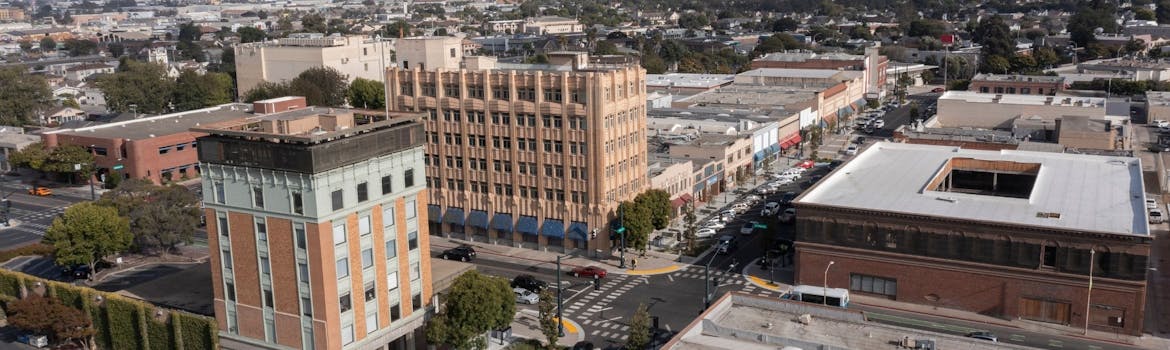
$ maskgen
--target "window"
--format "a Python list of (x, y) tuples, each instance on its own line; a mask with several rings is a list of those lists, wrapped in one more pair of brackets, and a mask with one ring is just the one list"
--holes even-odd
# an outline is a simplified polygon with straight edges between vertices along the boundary
[(382, 214), (382, 218), (384, 227), (390, 227), (395, 225), (395, 211), (392, 203), (383, 204)]
[(343, 208), (343, 194), (342, 190), (338, 189), (331, 193), (332, 209), (335, 211), (339, 210)]
[(298, 263), (298, 273), (300, 280), (300, 282), (307, 283), (309, 282), (310, 278), (308, 267), (307, 263)]
[(408, 188), (413, 187), (415, 182), (413, 169), (407, 169), (404, 173), (404, 186)]
[(264, 202), (263, 191), (260, 186), (252, 186), (253, 202), (254, 207), (264, 208)]
[(359, 226), (359, 232), (361, 236), (366, 236), (372, 233), (371, 224), (371, 217), (367, 215), (368, 216), (363, 216), (359, 218), (358, 222)]
[(851, 274), (850, 290), (867, 293), (883, 295), (893, 298), (897, 296), (897, 287), (896, 280), (872, 276), (857, 274)]
[(343, 313), (349, 311), (352, 307), (351, 300), (351, 296), (349, 292), (346, 292), (339, 297), (339, 301), (340, 311)]
[[(387, 257), (387, 260), (394, 259), (397, 255), (397, 250), (396, 239), (390, 239), (385, 242), (385, 253)], [(393, 236), (388, 234), (388, 237)]]
[(232, 282), (226, 282), (225, 285), (225, 296), (227, 300), (232, 301), (236, 301), (236, 297), (234, 285)]
[(412, 296), (412, 310), (416, 311), (422, 308), (422, 301), (421, 294), (416, 294)]
[(223, 182), (213, 182), (213, 186), (216, 197), (215, 198), (216, 202), (221, 204), (225, 203), (225, 188)]
[(408, 249), (412, 251), (418, 248), (418, 233), (417, 231), (413, 231), (408, 234)]
[(356, 189), (357, 193), (357, 199), (359, 203), (368, 200), (368, 184), (364, 182), (359, 184), (358, 184)]
[(341, 258), (336, 261), (336, 267), (338, 279), (350, 276), (349, 275), (348, 258)]
[[(506, 100), (510, 100), (510, 89), (506, 86), (498, 86), (492, 88), (492, 95), (494, 99)], [(507, 124), (506, 120), (503, 124)]]
[(388, 286), (388, 291), (393, 292), (398, 289), (399, 285), (399, 276), (397, 270), (388, 274), (387, 280)]
[[(535, 88), (517, 88), (517, 94), (519, 100), (530, 101), (535, 101), (536, 97)], [(534, 126), (533, 124), (529, 126)]]
[(544, 89), (544, 100), (551, 102), (562, 102), (562, 89)]
[(265, 219), (258, 219), (255, 223), (257, 239), (260, 241), (265, 242), (267, 241), (267, 235), (266, 224), (263, 220)]
[(270, 261), (268, 257), (262, 257), (264, 256), (260, 257), (260, 268), (263, 275), (271, 275)]
[(264, 303), (263, 306), (266, 307), (270, 308), (274, 306), (273, 300), (273, 296), (272, 291), (268, 289), (264, 289), (263, 292)]
[(369, 282), (365, 284), (364, 296), (366, 302), (372, 301), (376, 299), (376, 291), (374, 282)]
[(372, 333), (378, 330), (378, 320), (377, 313), (375, 312), (370, 314), (366, 315), (366, 322), (365, 320), (367, 334)]
[(234, 264), (233, 264), (231, 252), (228, 250), (223, 250), (221, 251), (222, 255), (222, 260), (224, 268), (228, 270), (232, 270)]
[(390, 307), (391, 318), (391, 322), (398, 321), (401, 317), (401, 308), (400, 303), (397, 303)]
[(302, 314), (305, 316), (312, 316), (312, 307), (310, 298), (306, 297), (301, 297), (300, 300), (301, 304)]
[(1056, 264), (1056, 257), (1057, 247), (1053, 245), (1045, 245), (1043, 248), (1043, 259), (1042, 264), (1046, 267), (1054, 267)]
[(460, 86), (453, 84), (444, 84), (444, 96), (458, 98), (460, 97)]
[(417, 206), (416, 201), (412, 200), (406, 203), (406, 208), (405, 206), (406, 211), (405, 215), (407, 219), (412, 219), (417, 217)]
[(366, 248), (361, 251), (361, 258), (363, 270), (369, 268), (373, 266), (374, 257), (373, 253), (372, 248)]
[(307, 244), (305, 230), (303, 224), (296, 224), (294, 227), (294, 233), (296, 241), (297, 248), (302, 249), (306, 249)]
[(381, 193), (384, 195), (392, 193), (392, 176), (386, 175), (381, 178)]
[(347, 345), (354, 342), (354, 332), (353, 325), (346, 325), (342, 327), (341, 336), (341, 341), (342, 345)]
[(346, 242), (347, 237), (346, 228), (344, 221), (334, 222), (332, 229), (334, 245), (338, 245)]
[(294, 213), (299, 214), (304, 214), (303, 201), (303, 196), (301, 192), (297, 191), (293, 191), (291, 194), (292, 204), (292, 209)]
[(415, 281), (421, 278), (421, 270), (419, 262), (415, 262), (410, 264), (411, 272), (411, 281)]
[(217, 217), (218, 223), (217, 228), (221, 235), (228, 238), (230, 230), (227, 217), (221, 214)]

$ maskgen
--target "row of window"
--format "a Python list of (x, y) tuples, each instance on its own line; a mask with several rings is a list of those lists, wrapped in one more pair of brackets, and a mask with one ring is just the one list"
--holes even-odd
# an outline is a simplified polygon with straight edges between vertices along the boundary
[(635, 132), (618, 137), (617, 139), (605, 142), (605, 150), (607, 153), (611, 153), (617, 150), (630, 146), (636, 146), (640, 144), (639, 140), (644, 140), (644, 136), (641, 135), (642, 131), (635, 131)]
[[(465, 115), (468, 122), (474, 124), (486, 124), (485, 114), (490, 114), (490, 120), (492, 125), (511, 125), (513, 118), (508, 112), (502, 112), (486, 113), (482, 111), (471, 111), (463, 112), (459, 110), (444, 110), (442, 113), (443, 121), (450, 122), (462, 122)], [(570, 130), (587, 130), (588, 123), (586, 118), (578, 116), (570, 117), (563, 117), (559, 115), (543, 115), (539, 125), (548, 128), (555, 128), (559, 129), (563, 127), (567, 119)], [(517, 113), (515, 117), (516, 126), (538, 127), (536, 114)], [(431, 109), (427, 111), (429, 120), (437, 120), (438, 114), (435, 110)]]
[(629, 110), (619, 112), (605, 116), (604, 121), (605, 128), (612, 128), (628, 122), (632, 122), (644, 119), (645, 118), (637, 118), (645, 114), (641, 110), (642, 107), (636, 107)]
[[(158, 147), (158, 154), (167, 154), (172, 152), (183, 151), (189, 148), (193, 149), (197, 148), (197, 142), (192, 142), (188, 143), (181, 143), (173, 145)], [(98, 153), (99, 148), (92, 148), (96, 154), (104, 156), (106, 152), (104, 148), (100, 148), (101, 152)]]
[[(379, 329), (377, 308), (376, 308), (366, 314), (365, 318), (366, 334), (373, 333)], [(356, 340), (353, 325), (348, 323), (341, 326), (341, 341), (342, 345), (347, 345), (352, 343)], [(390, 315), (390, 323), (396, 322), (402, 318), (401, 311), (401, 303), (397, 302), (389, 307)], [(422, 299), (421, 294), (416, 294), (412, 296), (411, 305), (413, 311), (417, 311), (421, 309), (422, 305)], [(348, 292), (344, 297), (349, 297)], [(366, 292), (369, 293), (369, 288)]]
[[(341, 189), (335, 189), (331, 194), (331, 205), (333, 211), (341, 210), (344, 206), (344, 191)], [(361, 203), (369, 200), (369, 187), (367, 182), (363, 182), (355, 185), (355, 190), (357, 198), (357, 202)], [(393, 180), (393, 175), (386, 175), (380, 178), (380, 187), (382, 195), (389, 195), (394, 191)], [(409, 188), (415, 186), (415, 178), (413, 168), (407, 168), (403, 174), (403, 188)]]

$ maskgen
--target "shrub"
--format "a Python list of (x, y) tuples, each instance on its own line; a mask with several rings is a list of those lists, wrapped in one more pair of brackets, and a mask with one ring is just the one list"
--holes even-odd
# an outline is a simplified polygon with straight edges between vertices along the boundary
[(148, 338), (148, 342), (151, 350), (166, 350), (176, 348), (172, 334), (172, 328), (165, 323), (157, 320), (152, 317), (147, 317)]
[(105, 308), (109, 323), (109, 334), (113, 348), (130, 350), (135, 349), (141, 349), (140, 336), (138, 329), (140, 326), (137, 314), (140, 310), (141, 306), (134, 302), (118, 297), (111, 296), (106, 301)]
[(178, 322), (182, 333), (181, 335), (183, 348), (191, 350), (198, 349), (213, 349), (215, 345), (214, 337), (216, 333), (216, 326), (209, 320), (205, 318), (181, 313), (172, 313), (172, 322)]

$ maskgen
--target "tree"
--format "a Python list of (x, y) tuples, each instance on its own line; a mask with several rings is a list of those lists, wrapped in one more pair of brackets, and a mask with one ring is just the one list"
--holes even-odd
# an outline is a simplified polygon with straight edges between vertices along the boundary
[(692, 201), (686, 203), (684, 210), (684, 224), (685, 224), (683, 233), (687, 242), (688, 249), (688, 253), (693, 254), (695, 249), (695, 237), (698, 229), (697, 220), (697, 216), (695, 213), (694, 202)]
[(348, 92), (349, 102), (354, 107), (366, 109), (373, 109), (377, 110), (385, 107), (385, 89), (382, 83), (372, 80), (361, 78), (356, 78), (350, 85)]
[(481, 336), (487, 331), (507, 327), (513, 320), (516, 310), (513, 292), (506, 279), (485, 275), (473, 270), (461, 275), (454, 281), (444, 304), (442, 313), (433, 317), (426, 331), (427, 341), (433, 344), (444, 344), (457, 349), (486, 349), (486, 340)]
[(180, 24), (179, 30), (178, 41), (187, 41), (189, 42), (198, 41), (202, 35), (201, 29), (191, 21), (186, 23)]
[(614, 55), (619, 54), (616, 44), (606, 40), (605, 41), (601, 41), (596, 44), (596, 48), (594, 52), (595, 55)]
[(182, 71), (174, 84), (173, 104), (175, 111), (184, 111), (198, 109), (232, 102), (232, 78), (228, 74), (220, 73), (207, 73), (201, 75), (190, 69)]
[(651, 332), (650, 316), (647, 308), (645, 304), (640, 304), (631, 318), (629, 326), (630, 327), (625, 349), (636, 350), (645, 349), (650, 342)]
[[(66, 209), (62, 215), (55, 219), (45, 232), (44, 241), (54, 247), (55, 262), (59, 265), (66, 266), (84, 264), (92, 267), (100, 260), (107, 256), (127, 250), (133, 238), (129, 232), (129, 220), (119, 216), (116, 209), (99, 205), (92, 202), (82, 202)], [(91, 280), (95, 274), (90, 274)]]
[(1060, 57), (1051, 47), (1041, 47), (1033, 51), (1032, 55), (1036, 62), (1039, 68), (1045, 69), (1050, 68), (1060, 63)]
[(560, 325), (559, 321), (556, 317), (556, 299), (550, 287), (541, 291), (539, 295), (540, 297), (538, 305), (539, 317), (539, 323), (541, 331), (547, 340), (546, 349), (558, 349), (557, 343), (560, 337)]
[(693, 12), (684, 14), (679, 18), (678, 23), (680, 27), (689, 29), (694, 30), (700, 29), (709, 25), (709, 21), (708, 17), (704, 14), (700, 12)]
[(31, 52), (33, 45), (30, 41), (20, 41), (18, 45), (23, 52)]
[(973, 40), (982, 45), (981, 54), (985, 61), (990, 57), (995, 56), (1000, 56), (1004, 58), (1011, 58), (1015, 52), (1015, 41), (1008, 26), (1005, 24), (1000, 16), (993, 16), (979, 24), (976, 31), (973, 36)]
[(65, 49), (69, 52), (69, 55), (73, 57), (94, 54), (97, 50), (97, 43), (89, 40), (75, 39), (68, 39), (64, 44)]
[(652, 224), (655, 229), (664, 229), (669, 225), (672, 214), (672, 207), (670, 201), (670, 194), (664, 190), (658, 189), (650, 189), (636, 196), (635, 203), (646, 208), (650, 214)]
[(179, 41), (176, 45), (179, 54), (179, 58), (194, 60), (198, 62), (206, 62), (206, 56), (203, 47), (196, 42), (188, 41)]
[(94, 155), (81, 146), (71, 145), (61, 145), (50, 150), (44, 162), (38, 170), (46, 172), (65, 174), (79, 173), (75, 166), (79, 164), (83, 166), (80, 173), (87, 174), (92, 171), (92, 167)]
[(642, 250), (648, 242), (649, 234), (653, 231), (654, 227), (651, 214), (648, 208), (631, 201), (624, 201), (619, 206), (619, 222), (621, 226), (625, 228), (626, 247)]
[(778, 19), (772, 23), (772, 32), (789, 32), (794, 31), (799, 27), (799, 22), (794, 19), (790, 17), (783, 17)]
[(162, 113), (167, 111), (174, 84), (166, 75), (164, 68), (159, 65), (137, 61), (123, 57), (117, 71), (113, 74), (108, 74), (97, 78), (96, 85), (104, 94), (109, 109), (116, 112), (127, 112), (131, 110), (131, 105), (136, 105), (137, 113)]
[(651, 53), (651, 54), (642, 56), (642, 65), (645, 70), (646, 68), (647, 74), (664, 74), (667, 70), (664, 60), (656, 54)]
[(243, 43), (259, 42), (265, 40), (266, 36), (265, 32), (259, 29), (252, 27), (242, 27), (236, 31), (240, 38), (240, 42)]
[(301, 18), (302, 26), (305, 32), (322, 33), (326, 33), (328, 29), (325, 19), (321, 16), (317, 14), (310, 14)]
[(28, 74), (26, 69), (16, 66), (0, 68), (0, 124), (22, 126), (37, 123), (36, 116), (52, 106), (52, 93), (45, 79), (41, 76)]
[(284, 83), (262, 82), (245, 94), (244, 100), (247, 102), (252, 102), (272, 98), (286, 96), (296, 95), (289, 83), (285, 82)]
[(1147, 8), (1138, 8), (1134, 10), (1134, 19), (1138, 20), (1142, 20), (1149, 21), (1156, 20), (1156, 16), (1155, 12)]
[(98, 204), (115, 208), (121, 216), (129, 218), (132, 231), (138, 247), (143, 250), (160, 249), (163, 254), (168, 254), (181, 243), (191, 243), (199, 218), (199, 198), (186, 187), (177, 185), (159, 186), (147, 180), (139, 179), (131, 179), (122, 182), (117, 188), (104, 194)]
[(20, 167), (39, 170), (47, 159), (49, 153), (42, 142), (36, 142), (9, 154), (8, 158), (10, 164), (14, 167)]
[(1099, 27), (1104, 33), (1114, 33), (1117, 29), (1117, 24), (1114, 20), (1117, 7), (1108, 1), (1100, 0), (1092, 0), (1081, 4), (1070, 19), (1066, 27), (1070, 35), (1070, 40), (1080, 47), (1086, 47), (1091, 43), (1096, 42), (1095, 33)]
[(349, 85), (344, 75), (332, 67), (315, 67), (304, 71), (291, 81), (290, 85), (295, 92), (305, 97), (309, 105), (339, 107), (345, 104), (347, 92)]
[(1011, 67), (1010, 61), (1006, 58), (1002, 56), (994, 55), (996, 56), (991, 56), (985, 59), (981, 71), (983, 72), (1001, 74), (1007, 74)]
[(1156, 19), (1159, 24), (1166, 23), (1170, 23), (1170, 0), (1162, 0), (1158, 2), (1155, 11), (1155, 15)]
[(34, 293), (25, 298), (12, 301), (7, 304), (8, 322), (14, 327), (37, 334), (47, 335), (53, 344), (70, 343), (77, 340), (87, 349), (91, 348), (91, 338), (96, 332), (93, 328), (89, 315), (75, 308), (68, 306), (53, 298), (43, 297)]
[(412, 28), (406, 21), (400, 20), (395, 22), (388, 24), (384, 26), (382, 31), (384, 37), (391, 37), (396, 38), (405, 37), (410, 35)]
[(760, 56), (770, 53), (796, 49), (802, 49), (806, 48), (805, 44), (799, 41), (789, 34), (783, 33), (776, 33), (760, 42), (753, 51), (753, 55)]
[(40, 40), (40, 49), (43, 51), (47, 51), (56, 50), (57, 44), (53, 38), (49, 37), (45, 37)]

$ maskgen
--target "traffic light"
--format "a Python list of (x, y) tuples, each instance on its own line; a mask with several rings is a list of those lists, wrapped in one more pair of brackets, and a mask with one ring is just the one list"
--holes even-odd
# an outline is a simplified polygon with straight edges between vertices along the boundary
[(593, 286), (595, 291), (600, 290), (600, 280), (597, 275), (594, 275)]
[(717, 276), (715, 277), (713, 277), (712, 282), (713, 286), (719, 286), (719, 277)]

